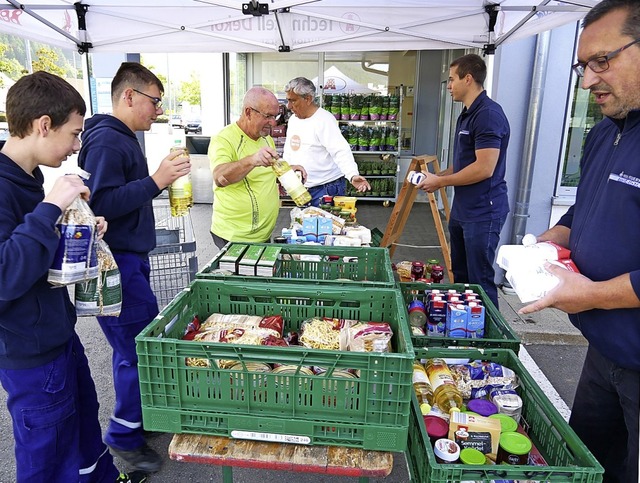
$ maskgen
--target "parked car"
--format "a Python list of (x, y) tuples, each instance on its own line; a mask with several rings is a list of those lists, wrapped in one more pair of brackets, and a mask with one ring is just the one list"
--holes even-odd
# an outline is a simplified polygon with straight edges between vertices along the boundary
[(171, 116), (169, 121), (172, 127), (183, 128), (183, 124), (182, 117), (183, 116), (175, 114)]
[(202, 132), (201, 120), (192, 120), (187, 122), (184, 127), (185, 133), (190, 133), (201, 134)]

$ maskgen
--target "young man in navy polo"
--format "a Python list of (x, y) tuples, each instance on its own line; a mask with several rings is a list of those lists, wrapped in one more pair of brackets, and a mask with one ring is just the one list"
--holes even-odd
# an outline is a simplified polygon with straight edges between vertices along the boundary
[(498, 307), (497, 288), (494, 280), (495, 274), (493, 265), (501, 231), (509, 211), (505, 174), (506, 166), (506, 153), (510, 135), (509, 123), (501, 107), (487, 96), (483, 86), (487, 71), (485, 63), (479, 55), (469, 54), (454, 60), (450, 66), (448, 88), (454, 101), (463, 102), (464, 108), (457, 121), (455, 146), (452, 165), (445, 171), (435, 174), (426, 173), (425, 180), (417, 186), (427, 192), (433, 192), (443, 187), (454, 186), (454, 198), (449, 223), (452, 269), (455, 283), (475, 283), (480, 284), (494, 304)]

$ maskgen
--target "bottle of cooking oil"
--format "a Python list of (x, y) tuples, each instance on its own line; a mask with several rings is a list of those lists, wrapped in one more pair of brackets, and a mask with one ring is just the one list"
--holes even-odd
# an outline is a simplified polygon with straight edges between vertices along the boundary
[[(189, 209), (193, 206), (192, 185), (190, 174), (187, 174), (175, 180), (169, 187), (169, 197), (172, 216), (176, 217), (188, 215)], [(176, 138), (174, 144), (171, 148), (171, 152), (178, 151), (182, 151), (183, 152), (182, 156), (189, 157), (189, 153), (187, 149), (183, 144), (181, 138)]]
[(427, 415), (431, 410), (433, 404), (434, 394), (424, 366), (418, 361), (414, 361), (413, 366), (413, 376), (412, 381), (414, 390), (419, 403), (421, 412), (423, 415)]
[(307, 204), (311, 201), (311, 196), (289, 164), (288, 162), (281, 158), (273, 159), (272, 167), (281, 184), (297, 206), (303, 206)]
[(428, 359), (426, 366), (426, 371), (434, 393), (434, 399), (435, 403), (439, 408), (448, 413), (452, 411), (460, 411), (463, 402), (461, 394), (458, 390), (452, 375), (445, 361), (439, 358)]

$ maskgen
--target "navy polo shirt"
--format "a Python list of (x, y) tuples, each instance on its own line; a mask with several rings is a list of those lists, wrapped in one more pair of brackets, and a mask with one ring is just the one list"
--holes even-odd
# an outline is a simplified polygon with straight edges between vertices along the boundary
[(509, 212), (507, 192), (507, 185), (505, 180), (506, 162), (506, 153), (510, 135), (510, 129), (508, 121), (500, 105), (491, 100), (483, 90), (469, 108), (464, 108), (457, 121), (453, 163), (453, 173), (458, 172), (476, 160), (475, 150), (489, 148), (500, 149), (499, 158), (493, 175), (489, 178), (474, 184), (454, 187), (455, 194), (450, 217), (461, 222), (485, 221), (502, 217)]

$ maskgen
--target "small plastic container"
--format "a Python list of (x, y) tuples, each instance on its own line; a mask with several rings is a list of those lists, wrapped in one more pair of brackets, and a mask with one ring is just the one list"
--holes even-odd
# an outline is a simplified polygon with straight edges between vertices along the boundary
[(526, 465), (528, 462), (528, 457), (532, 447), (531, 440), (526, 436), (517, 432), (503, 432), (500, 437), (496, 461), (497, 464), (518, 465)]
[(434, 452), (437, 462), (443, 464), (454, 464), (458, 462), (460, 454), (460, 448), (458, 444), (453, 441), (448, 439), (443, 438), (437, 440), (434, 445)]
[(501, 424), (501, 433), (508, 432), (512, 432), (517, 431), (518, 424), (511, 416), (501, 413), (497, 413), (490, 416), (490, 418), (499, 419)]
[(499, 412), (495, 404), (488, 400), (484, 399), (472, 399), (468, 401), (467, 406), (468, 410), (476, 413), (482, 416), (487, 417)]
[(427, 433), (431, 440), (434, 445), (437, 440), (442, 439), (446, 439), (448, 432), (449, 427), (448, 422), (438, 416), (428, 415), (423, 417)]
[(478, 450), (474, 448), (465, 448), (461, 450), (459, 458), (461, 464), (470, 465), (484, 465), (486, 461), (486, 458), (484, 454)]

